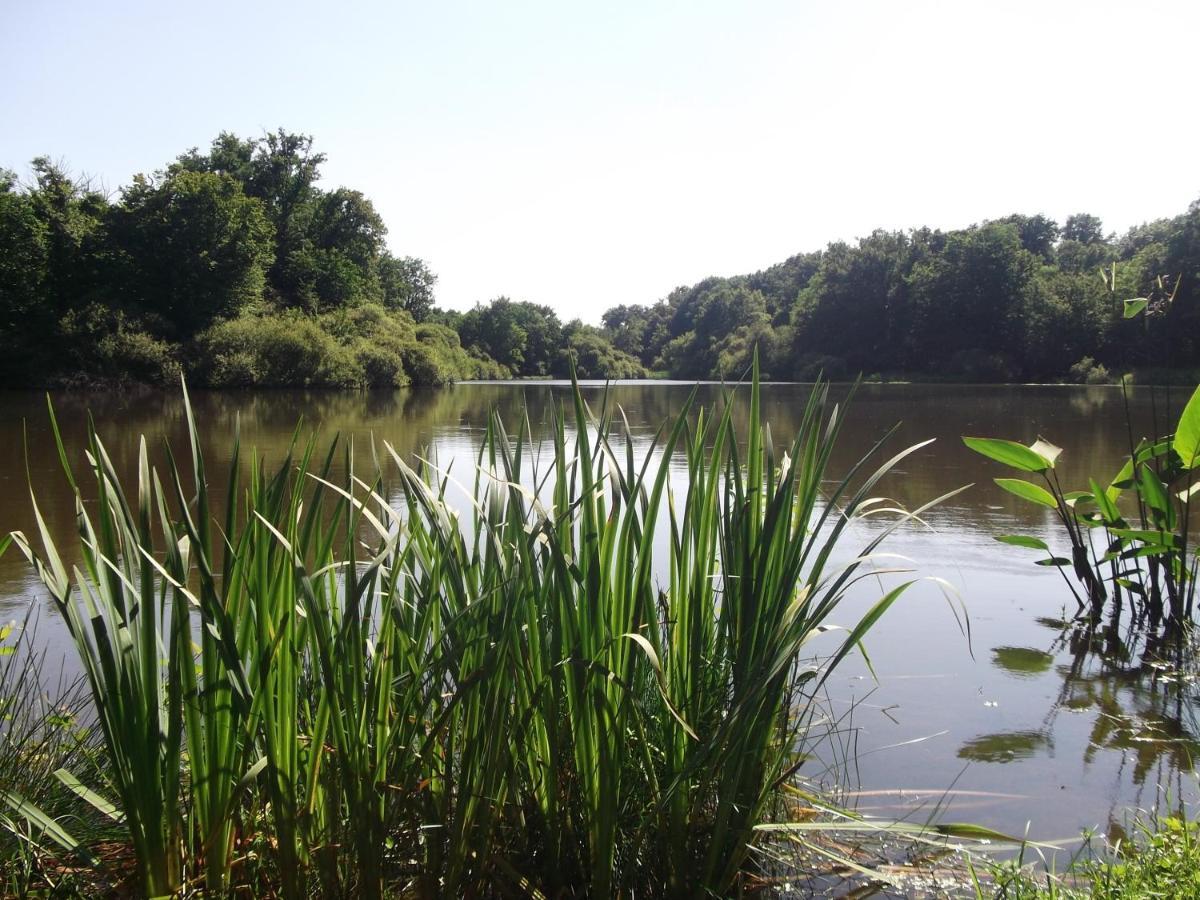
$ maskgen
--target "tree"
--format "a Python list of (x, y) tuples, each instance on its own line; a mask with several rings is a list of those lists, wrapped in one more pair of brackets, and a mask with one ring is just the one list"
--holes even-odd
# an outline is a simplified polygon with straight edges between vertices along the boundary
[(169, 323), (176, 337), (187, 338), (219, 318), (233, 316), (262, 295), (266, 270), (272, 260), (272, 230), (259, 200), (246, 197), (237, 181), (227, 174), (181, 171), (158, 179), (138, 176), (124, 193), (113, 223), (115, 242), (128, 261), (128, 279), (119, 289), (133, 307), (159, 315)]
[(434, 287), (438, 278), (424, 261), (412, 256), (397, 258), (385, 250), (380, 258), (378, 266), (383, 302), (389, 308), (406, 310), (418, 322), (427, 321), (434, 307)]
[(1055, 221), (1043, 215), (1026, 216), (1018, 214), (1013, 214), (997, 221), (997, 224), (1011, 224), (1016, 226), (1019, 238), (1024, 249), (1048, 261), (1053, 259), (1055, 245), (1059, 238), (1061, 230)]
[(1062, 236), (1063, 240), (1087, 244), (1103, 243), (1105, 239), (1101, 221), (1098, 217), (1088, 214), (1080, 213), (1068, 217), (1062, 229)]
[(912, 314), (908, 363), (919, 370), (936, 360), (959, 359), (967, 362), (970, 354), (987, 355), (998, 362), (986, 367), (988, 379), (1008, 377), (1007, 367), (1012, 359), (1020, 357), (1022, 328), (1019, 314), (1036, 269), (1033, 256), (1022, 247), (1017, 228), (1011, 224), (992, 223), (949, 234), (943, 250), (916, 263), (908, 280)]

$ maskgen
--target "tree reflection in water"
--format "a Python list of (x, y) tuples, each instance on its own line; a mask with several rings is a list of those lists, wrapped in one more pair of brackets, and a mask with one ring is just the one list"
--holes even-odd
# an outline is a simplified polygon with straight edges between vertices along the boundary
[[(1144, 790), (1155, 790), (1154, 805), (1182, 803), (1184, 773), (1191, 773), (1200, 754), (1200, 724), (1197, 720), (1197, 657), (1195, 637), (1150, 628), (1137, 616), (1125, 622), (1118, 606), (1107, 619), (1089, 614), (1074, 619), (1038, 618), (1036, 623), (1056, 633), (1044, 649), (1025, 647), (997, 647), (992, 650), (992, 664), (1017, 678), (1039, 677), (1052, 669), (1062, 683), (1038, 727), (978, 735), (963, 743), (957, 756), (974, 762), (1006, 763), (1054, 752), (1055, 722), (1061, 712), (1093, 715), (1082, 764), (1087, 769), (1104, 750), (1121, 754), (1115, 777), (1137, 786), (1137, 805), (1145, 805)], [(1109, 836), (1121, 833), (1121, 809), (1115, 802), (1109, 813)]]

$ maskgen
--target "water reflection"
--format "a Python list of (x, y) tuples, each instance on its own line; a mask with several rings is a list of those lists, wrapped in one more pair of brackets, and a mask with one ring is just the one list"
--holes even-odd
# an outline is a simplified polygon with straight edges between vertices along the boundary
[[(1008, 794), (1019, 780), (1021, 796), (1002, 809), (971, 810), (970, 818), (1003, 830), (1020, 831), (1032, 818), (1036, 837), (1062, 837), (1124, 805), (1145, 802), (1140, 791), (1175, 782), (1192, 769), (1199, 731), (1193, 716), (1194, 684), (1174, 672), (1128, 621), (1076, 621), (1044, 615), (1071, 601), (1062, 582), (1017, 550), (994, 543), (993, 535), (1018, 532), (1058, 542), (1053, 514), (1003, 492), (990, 481), (1000, 471), (961, 444), (962, 434), (1007, 437), (1029, 443), (1040, 434), (1066, 448), (1057, 468), (1065, 484), (1080, 485), (1091, 475), (1109, 479), (1120, 467), (1128, 443), (1121, 392), (1111, 387), (1014, 387), (863, 384), (851, 408), (829, 473), (838, 478), (891, 427), (899, 425), (891, 450), (931, 438), (936, 441), (910, 457), (877, 490), (912, 508), (970, 482), (976, 485), (927, 514), (928, 528), (902, 529), (887, 546), (958, 586), (972, 618), (978, 658), (973, 658), (938, 592), (922, 603), (918, 590), (882, 622), (869, 642), (878, 684), (878, 724), (864, 733), (862, 747), (904, 746), (861, 758), (865, 789), (916, 788), (938, 792), (953, 784), (993, 798)], [(389, 442), (402, 456), (431, 455), (466, 482), (492, 409), (514, 424), (527, 417), (534, 442), (550, 440), (554, 408), (570, 399), (567, 384), (544, 382), (358, 393), (314, 391), (195, 392), (193, 400), (211, 483), (228, 478), (232, 433), (239, 427), (244, 454), (254, 447), (269, 466), (278, 465), (290, 448), (298, 418), (302, 441), (312, 434), (353, 444), (356, 470), (370, 465), (372, 448)], [(75, 527), (73, 498), (60, 472), (42, 394), (0, 392), (0, 529), (35, 529), (25, 475), (27, 461), (51, 535), (68, 547)], [(89, 410), (122, 478), (135, 475), (139, 437), (144, 434), (154, 462), (162, 464), (164, 440), (182, 452), (186, 446), (185, 412), (178, 391), (138, 391), (115, 394), (59, 393), (52, 397), (73, 465), (82, 469)], [(693, 385), (652, 382), (584, 386), (587, 402), (623, 411), (641, 453), (660, 426), (684, 406)], [(44, 599), (22, 559), (12, 551), (0, 558), (0, 612), (19, 620), (31, 603)], [(809, 390), (797, 384), (764, 387), (763, 411), (778, 441), (791, 438)], [(1164, 410), (1136, 389), (1130, 401), (1136, 434), (1150, 434)], [(859, 696), (873, 674), (850, 665), (841, 684), (844, 697)], [(700, 386), (696, 400), (708, 409), (721, 404), (721, 387)], [(54, 642), (51, 617), (44, 616), (39, 636)], [(862, 532), (885, 527), (883, 520), (861, 525)], [(399, 500), (397, 484), (385, 484), (385, 492)]]
[(1044, 713), (1040, 727), (978, 735), (964, 742), (958, 750), (959, 758), (983, 763), (1008, 763), (1042, 753), (1053, 754), (1056, 719), (1063, 714), (1085, 716), (1091, 721), (1081, 761), (1085, 769), (1094, 765), (1105, 750), (1121, 754), (1117, 777), (1127, 777), (1135, 786), (1180, 784), (1176, 797), (1183, 797), (1182, 774), (1191, 772), (1200, 753), (1200, 732), (1197, 728), (1196, 649), (1172, 633), (1150, 632), (1139, 618), (1123, 624), (1119, 606), (1106, 618), (1089, 615), (1070, 620), (1048, 617), (1036, 617), (1035, 624), (1054, 632), (1045, 648), (999, 646), (992, 650), (992, 665), (1011, 676), (1027, 680), (1049, 674), (1061, 683)]

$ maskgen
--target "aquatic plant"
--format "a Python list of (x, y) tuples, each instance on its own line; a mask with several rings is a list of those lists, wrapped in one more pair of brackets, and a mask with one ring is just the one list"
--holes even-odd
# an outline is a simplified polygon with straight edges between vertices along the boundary
[[(810, 394), (797, 433), (781, 449), (763, 418), (756, 369), (750, 386), (728, 389), (718, 409), (699, 409), (692, 398), (648, 443), (637, 441), (618, 407), (589, 408), (577, 386), (553, 415), (551, 441), (539, 443), (526, 416), (512, 429), (494, 413), (470, 472), (372, 445), (370, 469), (359, 472), (353, 446), (296, 443), (276, 468), (242, 455), (236, 434), (222, 521), (214, 522), (212, 495), (189, 403), (190, 464), (183, 468), (168, 449), (163, 477), (141, 441), (136, 482), (123, 486), (94, 427), (89, 427), (87, 492), (75, 476), (51, 411), (62, 467), (77, 497), (78, 547), (58, 548), (35, 505), (39, 543), (14, 533), (68, 623), (92, 696), (106, 761), (99, 784), (66, 772), (78, 795), (126, 832), (140, 889), (150, 897), (265, 883), (285, 897), (345, 894), (379, 897), (387, 886), (408, 884), (423, 897), (517, 890), (555, 895), (687, 897), (735, 889), (761, 824), (780, 811), (782, 793), (804, 761), (815, 692), (911, 584), (887, 588), (856, 624), (832, 632), (833, 618), (851, 587), (879, 571), (875, 551), (893, 528), (913, 517), (875, 496), (880, 480), (917, 446), (874, 464), (887, 436), (842, 477), (828, 471), (845, 412), (819, 383)], [(892, 514), (862, 548), (844, 549), (856, 519)], [(749, 415), (734, 418), (745, 390)]]
[[(1189, 547), (1190, 507), (1197, 490), (1194, 472), (1200, 465), (1200, 390), (1196, 389), (1183, 411), (1173, 435), (1139, 441), (1119, 472), (1105, 485), (1091, 477), (1088, 490), (1065, 491), (1054, 468), (1062, 449), (1040, 439), (1029, 447), (1003, 439), (964, 437), (964, 443), (972, 450), (1021, 472), (1040, 475), (1042, 484), (1018, 478), (995, 478), (995, 484), (1025, 501), (1053, 510), (1070, 544), (1070, 557), (1051, 555), (1037, 564), (1071, 571), (1082, 589), (1082, 595), (1071, 587), (1082, 610), (1086, 599), (1097, 611), (1111, 595), (1118, 599), (1123, 591), (1148, 611), (1153, 622), (1169, 620), (1178, 624), (1192, 617), (1196, 590), (1197, 557)], [(1015, 546), (1051, 552), (1043, 539), (1023, 535), (1001, 535), (996, 539)], [(1137, 509), (1123, 512), (1120, 504), (1122, 494), (1130, 494)]]
[[(1018, 478), (997, 478), (994, 483), (1023, 500), (1053, 510), (1070, 544), (1070, 557), (1051, 555), (1037, 564), (1071, 571), (1082, 589), (1082, 596), (1066, 578), (1082, 610), (1086, 598), (1096, 616), (1110, 596), (1119, 606), (1123, 592), (1147, 614), (1153, 627), (1164, 621), (1175, 628), (1192, 619), (1195, 604), (1198, 558), (1189, 545), (1193, 523), (1190, 517), (1191, 502), (1200, 487), (1195, 475), (1200, 466), (1200, 386), (1191, 394), (1171, 434), (1136, 440), (1128, 402), (1128, 387), (1124, 378), (1121, 383), (1130, 453), (1121, 469), (1106, 483), (1091, 476), (1086, 490), (1064, 491), (1054, 467), (1062, 449), (1040, 438), (1030, 446), (993, 438), (963, 437), (964, 443), (975, 452), (1024, 473), (1040, 475), (1044, 485)], [(1159, 278), (1151, 296), (1124, 300), (1122, 317), (1132, 319), (1169, 308), (1179, 287)], [(1004, 534), (996, 539), (1015, 546), (1050, 552), (1048, 545), (1038, 537)], [(1111, 293), (1116, 291), (1116, 264), (1104, 279)]]

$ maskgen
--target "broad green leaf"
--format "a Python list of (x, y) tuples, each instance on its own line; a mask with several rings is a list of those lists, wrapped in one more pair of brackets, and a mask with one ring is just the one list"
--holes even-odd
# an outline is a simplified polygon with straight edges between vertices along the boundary
[(975, 452), (1016, 469), (1033, 473), (1042, 472), (1051, 467), (1051, 462), (1034, 450), (1019, 443), (1003, 439), (963, 437), (964, 444)]
[(1143, 439), (1136, 449), (1135, 459), (1139, 464), (1156, 458), (1165, 456), (1171, 449), (1172, 443), (1170, 438), (1164, 438), (1152, 442)]
[(1028, 536), (1018, 535), (1001, 535), (994, 538), (998, 541), (1010, 545), (1045, 551), (1049, 551), (1048, 545), (1040, 539)]
[(1060, 557), (1052, 557), (1044, 560), (1038, 560), (1035, 564), (1040, 566), (1055, 567), (1062, 567), (1072, 565), (1071, 560)]
[(1200, 386), (1197, 386), (1181, 415), (1174, 437), (1174, 448), (1186, 468), (1193, 469), (1200, 465)]
[[(1115, 503), (1114, 489), (1110, 487), (1107, 491), (1101, 490), (1099, 485), (1094, 479), (1090, 479), (1090, 483), (1093, 490), (1093, 495), (1098, 509), (1105, 524), (1111, 525), (1121, 523), (1123, 520), (1119, 510)], [(1119, 496), (1118, 490), (1115, 496)]]
[(1149, 302), (1147, 298), (1132, 298), (1124, 300), (1123, 318), (1130, 319), (1136, 316), (1145, 309)]
[(1047, 490), (1035, 484), (1021, 479), (1007, 478), (995, 478), (995, 483), (1003, 489), (1025, 500), (1054, 509), (1058, 509), (1058, 504), (1054, 496)]
[(1170, 498), (1166, 488), (1154, 470), (1148, 466), (1142, 466), (1139, 471), (1139, 494), (1150, 508), (1156, 514), (1158, 519), (1163, 520), (1160, 524), (1170, 524), (1165, 521), (1169, 518), (1171, 507)]
[(1194, 495), (1200, 492), (1200, 480), (1187, 488), (1176, 493), (1176, 495), (1181, 502), (1188, 503)]
[(1148, 545), (1177, 549), (1180, 545), (1180, 539), (1176, 535), (1169, 532), (1161, 531), (1133, 529), (1112, 529), (1111, 534), (1129, 540), (1140, 541)]

